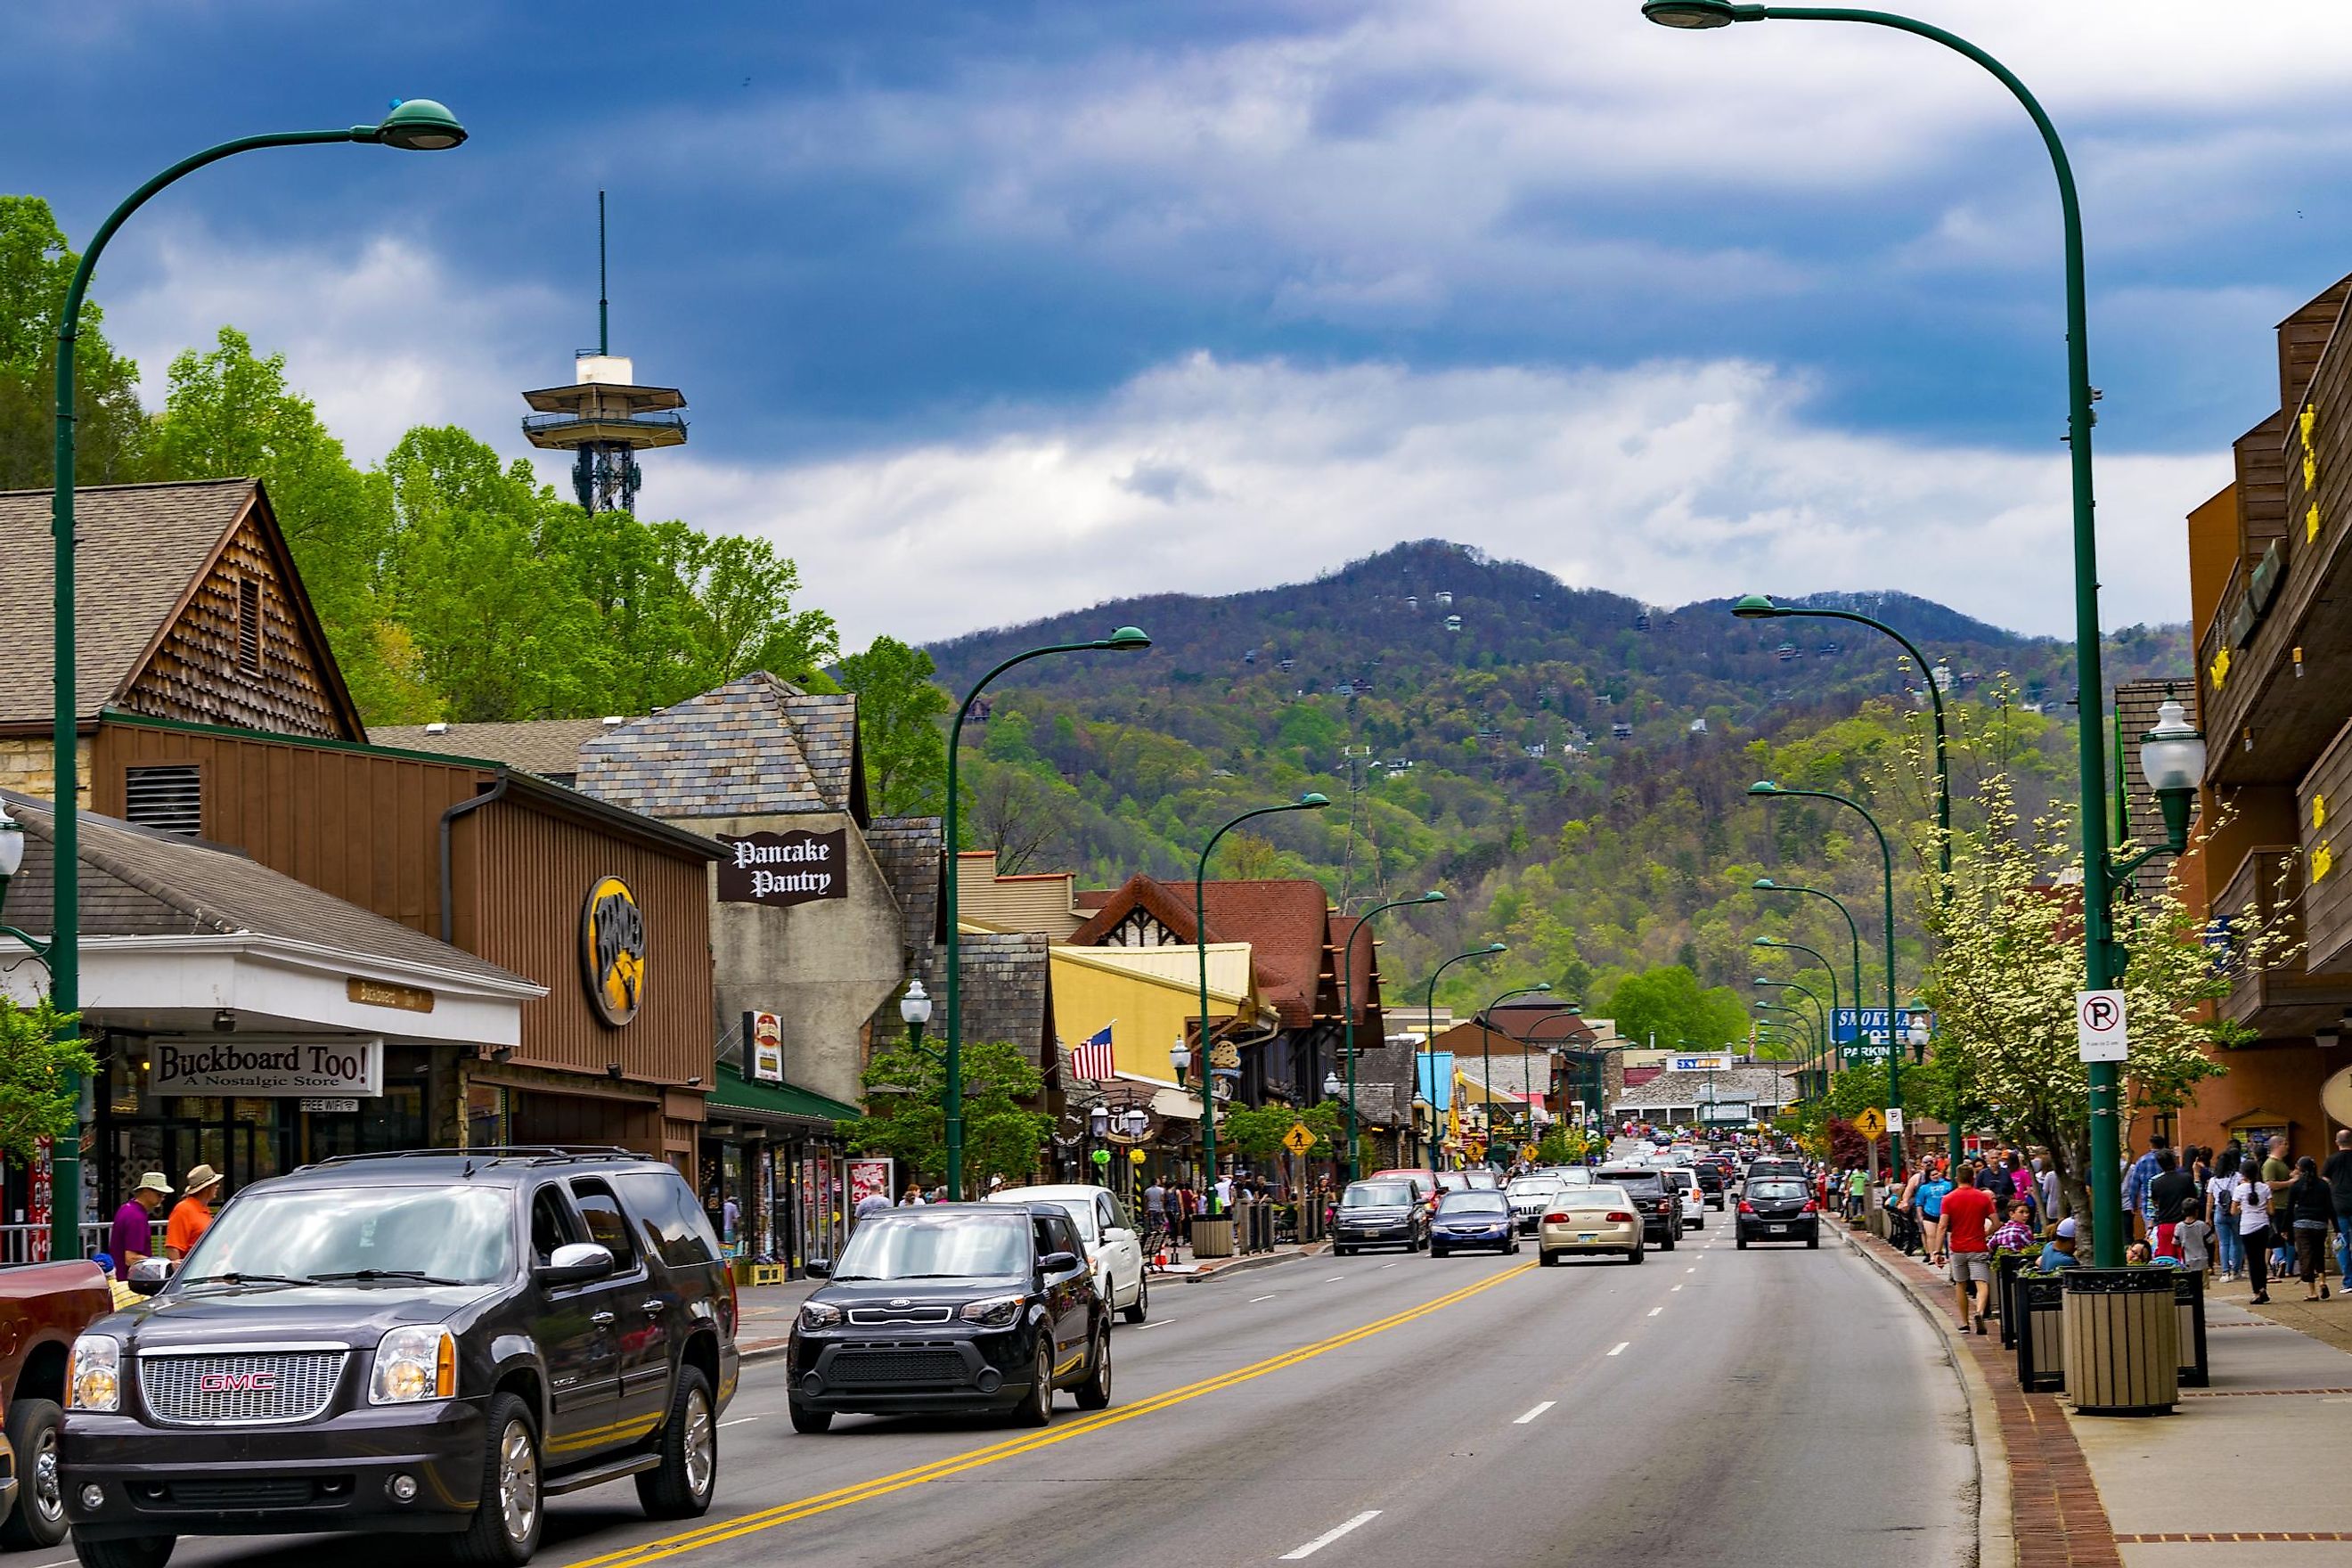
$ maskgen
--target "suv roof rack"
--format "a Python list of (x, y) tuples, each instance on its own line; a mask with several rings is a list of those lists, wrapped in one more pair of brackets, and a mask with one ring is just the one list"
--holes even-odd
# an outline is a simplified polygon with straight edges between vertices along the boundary
[(415, 1156), (475, 1159), (489, 1162), (517, 1159), (543, 1162), (622, 1158), (634, 1160), (654, 1158), (627, 1149), (607, 1145), (495, 1145), (467, 1148), (438, 1148), (384, 1151), (341, 1154), (310, 1163), (304, 1169)]

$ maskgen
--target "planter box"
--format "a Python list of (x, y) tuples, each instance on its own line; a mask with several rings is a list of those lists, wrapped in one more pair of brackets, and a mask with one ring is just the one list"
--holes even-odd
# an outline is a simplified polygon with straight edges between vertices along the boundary
[(2180, 1361), (2175, 1270), (2152, 1268), (2106, 1269), (2077, 1267), (2063, 1273), (2066, 1395), (2077, 1414), (2114, 1415), (2169, 1415), (2177, 1403)]

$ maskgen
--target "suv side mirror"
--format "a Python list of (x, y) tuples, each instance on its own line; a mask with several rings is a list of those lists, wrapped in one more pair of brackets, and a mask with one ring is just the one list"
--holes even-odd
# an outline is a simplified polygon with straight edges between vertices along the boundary
[(1131, 1242), (1138, 1239), (1134, 1231), (1129, 1228), (1120, 1226), (1106, 1227), (1102, 1233), (1104, 1240), (1109, 1242)]
[(560, 1286), (589, 1282), (610, 1275), (614, 1269), (614, 1259), (609, 1249), (598, 1243), (572, 1243), (556, 1247), (548, 1263), (535, 1270), (535, 1278), (541, 1286)]
[(1066, 1251), (1057, 1251), (1044, 1255), (1039, 1260), (1039, 1268), (1042, 1273), (1051, 1276), (1075, 1271), (1084, 1266), (1076, 1254)]
[(172, 1260), (149, 1257), (131, 1266), (127, 1281), (131, 1290), (141, 1297), (151, 1297), (157, 1293), (171, 1278), (174, 1268)]
[(833, 1262), (830, 1258), (815, 1258), (804, 1261), (803, 1271), (808, 1278), (823, 1279), (831, 1278), (833, 1270)]

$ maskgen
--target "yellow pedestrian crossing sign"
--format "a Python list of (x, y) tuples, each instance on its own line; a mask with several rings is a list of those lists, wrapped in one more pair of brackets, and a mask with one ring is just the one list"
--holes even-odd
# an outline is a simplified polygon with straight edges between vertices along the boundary
[(1531, 1142), (1523, 1146), (1520, 1152), (1522, 1161), (1531, 1164), (1538, 1159), (1540, 1152), (1537, 1144)]
[(1875, 1140), (1885, 1132), (1887, 1124), (1885, 1115), (1876, 1108), (1865, 1108), (1854, 1117), (1852, 1123), (1855, 1131), (1866, 1139)]
[(1315, 1135), (1303, 1121), (1295, 1121), (1283, 1138), (1284, 1145), (1295, 1155), (1304, 1155), (1316, 1141)]

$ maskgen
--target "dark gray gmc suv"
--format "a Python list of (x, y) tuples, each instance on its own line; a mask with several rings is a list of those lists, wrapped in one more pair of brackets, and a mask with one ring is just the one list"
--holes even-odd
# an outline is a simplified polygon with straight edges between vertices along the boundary
[(685, 1181), (667, 1165), (617, 1149), (504, 1148), (341, 1157), (241, 1191), (167, 1281), (160, 1261), (139, 1265), (132, 1283), (151, 1299), (93, 1322), (72, 1347), (61, 1470), (77, 1555), (88, 1568), (161, 1568), (180, 1535), (340, 1531), (443, 1533), (462, 1561), (517, 1568), (538, 1547), (546, 1498), (629, 1476), (654, 1517), (694, 1517), (708, 1510), (717, 1482), (717, 1422), (739, 1379), (734, 1291), (707, 1218)]

